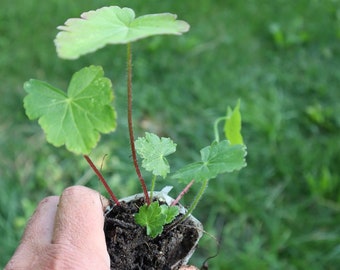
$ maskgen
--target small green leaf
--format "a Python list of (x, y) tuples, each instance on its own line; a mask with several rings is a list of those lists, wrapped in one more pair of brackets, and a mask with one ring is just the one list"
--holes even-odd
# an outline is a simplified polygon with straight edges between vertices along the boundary
[(186, 166), (175, 173), (173, 177), (181, 180), (187, 182), (193, 179), (198, 182), (201, 181), (214, 178), (219, 174), (227, 172), (231, 172), (235, 170), (238, 170), (246, 166), (245, 158), (246, 152), (246, 147), (243, 145), (230, 145), (229, 141), (224, 140), (219, 142), (213, 142), (211, 146), (207, 146), (201, 150), (201, 160), (203, 161), (193, 163)]
[(109, 6), (83, 13), (80, 18), (72, 18), (67, 20), (64, 25), (57, 28), (62, 31), (57, 34), (55, 41), (56, 48), (59, 57), (67, 59), (75, 59), (82, 55), (92, 52), (103, 47), (108, 44), (125, 44), (131, 42), (150, 36), (164, 34), (170, 34), (179, 35), (189, 30), (189, 25), (184, 21), (176, 20), (177, 15), (167, 13), (146, 15), (136, 18), (133, 10), (129, 8), (121, 8), (117, 6)]
[(146, 227), (147, 233), (147, 235), (153, 238), (154, 238), (158, 235), (163, 231), (163, 224), (164, 226), (166, 219), (166, 215), (162, 214), (162, 209), (159, 204), (157, 200), (148, 206), (144, 205), (139, 208), (139, 212), (135, 215), (135, 222), (140, 225), (144, 227)]
[(103, 68), (96, 66), (91, 66), (82, 69), (74, 74), (69, 85), (67, 93), (48, 84), (42, 81), (32, 79), (24, 84), (24, 89), (28, 94), (24, 99), (24, 105), (27, 115), (31, 120), (39, 117), (39, 123), (45, 132), (47, 141), (57, 147), (65, 144), (68, 150), (77, 154), (88, 154), (97, 143), (101, 133), (107, 133), (114, 130), (116, 125), (115, 112), (111, 104), (113, 97), (113, 93), (110, 80), (104, 76)]
[(170, 206), (163, 204), (165, 205), (161, 205), (162, 214), (164, 214), (166, 218), (165, 220), (165, 224), (171, 223), (179, 213), (179, 210), (177, 206)]
[(166, 158), (165, 157), (170, 154), (176, 151), (176, 145), (171, 139), (162, 137), (161, 139), (157, 135), (150, 133), (146, 132), (144, 137), (138, 138), (135, 142), (135, 146), (138, 154), (143, 158), (142, 165), (146, 170), (151, 172), (155, 175), (165, 177), (170, 171), (170, 167)]
[(238, 102), (236, 106), (233, 111), (230, 107), (228, 107), (225, 124), (224, 129), (225, 135), (226, 137), (229, 141), (231, 145), (238, 144), (244, 144), (242, 135), (241, 134), (241, 121), (240, 104), (240, 100), (238, 100)]

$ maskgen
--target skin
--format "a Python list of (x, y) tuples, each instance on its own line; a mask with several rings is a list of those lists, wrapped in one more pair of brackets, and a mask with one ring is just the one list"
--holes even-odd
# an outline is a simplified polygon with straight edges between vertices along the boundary
[[(47, 197), (40, 202), (36, 210), (27, 225), (20, 244), (12, 257), (6, 266), (4, 270), (33, 269), (67, 269), (74, 270), (101, 269), (110, 270), (110, 259), (106, 249), (105, 237), (103, 231), (104, 221), (103, 210), (108, 204), (108, 200), (103, 197), (97, 192), (91, 189), (81, 186), (73, 186), (64, 190), (61, 196), (53, 196)], [(198, 268), (188, 266), (183, 266), (181, 270), (194, 270)]]

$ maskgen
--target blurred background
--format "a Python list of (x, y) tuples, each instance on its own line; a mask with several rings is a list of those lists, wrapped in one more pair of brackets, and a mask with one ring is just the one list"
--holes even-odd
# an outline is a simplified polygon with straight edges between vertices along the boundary
[[(243, 120), (243, 136), (248, 148), (247, 167), (240, 172), (223, 176), (210, 182), (209, 188), (194, 213), (203, 223), (207, 232), (191, 262), (199, 267), (208, 256), (219, 255), (209, 260), (209, 269), (338, 269), (340, 262), (340, 105), (340, 0), (252, 1), (222, 0), (209, 1), (203, 0), (187, 1), (171, 0), (121, 1), (85, 0), (79, 1), (53, 0), (47, 1), (1, 0), (0, 10), (0, 269), (4, 266), (18, 245), (25, 225), (40, 200), (49, 195), (60, 194), (65, 187), (76, 184), (87, 185), (107, 195), (83, 158), (69, 153), (63, 148), (56, 148), (46, 143), (43, 133), (36, 121), (29, 121), (24, 112), (22, 101), (24, 96), (23, 83), (31, 78), (45, 80), (62, 89), (66, 89), (71, 75), (82, 67), (92, 64), (102, 65), (114, 84), (115, 102), (119, 117), (117, 132), (104, 136), (91, 156), (99, 167), (106, 154), (102, 171), (114, 192), (120, 197), (141, 191), (130, 159), (125, 107), (125, 46), (111, 46), (75, 61), (60, 60), (56, 55), (53, 40), (57, 32), (56, 27), (70, 17), (79, 17), (80, 13), (106, 5), (117, 5), (132, 7), (138, 16), (150, 13), (171, 12), (190, 23), (191, 31), (179, 37), (163, 36), (149, 38), (134, 44), (134, 111), (136, 135), (143, 135), (143, 131), (151, 131), (163, 136), (169, 136), (178, 144), (177, 151), (169, 160), (174, 169), (199, 159), (199, 150), (213, 141), (213, 121), (224, 114), (228, 106), (234, 106), (240, 97)], [(158, 180), (157, 186), (174, 185), (173, 195), (184, 187), (170, 180)], [(187, 206), (198, 187), (194, 186), (181, 202)]]

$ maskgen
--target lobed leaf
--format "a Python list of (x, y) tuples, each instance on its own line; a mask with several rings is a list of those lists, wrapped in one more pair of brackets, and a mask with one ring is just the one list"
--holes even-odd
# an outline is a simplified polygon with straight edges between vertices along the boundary
[(219, 142), (213, 142), (211, 146), (207, 146), (201, 150), (201, 161), (199, 162), (192, 163), (184, 167), (175, 173), (173, 177), (181, 180), (187, 182), (191, 181), (193, 179), (196, 181), (201, 181), (214, 178), (219, 174), (227, 172), (231, 172), (235, 170), (240, 170), (241, 168), (246, 166), (245, 158), (246, 154), (246, 147), (243, 145), (230, 145), (229, 141), (224, 140)]
[(80, 18), (72, 18), (67, 20), (63, 26), (59, 26), (58, 29), (61, 30), (56, 36), (55, 43), (59, 58), (71, 59), (75, 59), (82, 55), (95, 51), (109, 44), (125, 44), (150, 36), (164, 34), (170, 34), (179, 35), (189, 30), (189, 24), (184, 21), (176, 20), (177, 15), (168, 13), (146, 15), (136, 18), (133, 10), (129, 8), (121, 8), (117, 6), (109, 6), (83, 13)]
[(165, 224), (171, 223), (179, 213), (179, 208), (176, 206), (170, 206), (163, 204), (165, 205), (161, 205), (162, 214), (165, 215)]
[(97, 66), (91, 66), (82, 69), (73, 75), (68, 88), (67, 93), (42, 81), (32, 79), (24, 84), (24, 89), (28, 94), (24, 99), (24, 106), (29, 119), (34, 119), (39, 118), (38, 122), (45, 132), (47, 141), (57, 147), (65, 145), (68, 150), (77, 154), (88, 154), (97, 143), (101, 133), (107, 133), (114, 130), (116, 125), (116, 115), (111, 103), (113, 99), (113, 94), (111, 82), (108, 78), (104, 77), (104, 73), (102, 68)]
[(148, 171), (152, 172), (154, 175), (161, 176), (165, 178), (170, 171), (170, 167), (166, 158), (165, 157), (170, 154), (176, 151), (176, 145), (171, 139), (162, 137), (160, 139), (157, 135), (150, 133), (146, 132), (144, 137), (138, 138), (135, 142), (135, 146), (138, 154), (143, 158), (142, 162), (142, 166)]
[(147, 233), (147, 235), (153, 238), (154, 238), (158, 235), (163, 231), (163, 224), (164, 226), (166, 219), (166, 215), (162, 214), (162, 209), (157, 200), (148, 206), (144, 205), (139, 208), (139, 212), (135, 215), (135, 222), (140, 225), (144, 227), (146, 227)]

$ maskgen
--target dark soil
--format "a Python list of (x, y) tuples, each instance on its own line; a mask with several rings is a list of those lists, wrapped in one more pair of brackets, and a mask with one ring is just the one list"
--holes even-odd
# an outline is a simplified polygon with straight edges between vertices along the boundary
[(142, 198), (128, 203), (121, 202), (120, 206), (115, 205), (112, 210), (106, 216), (104, 227), (106, 239), (107, 249), (111, 259), (111, 269), (120, 270), (139, 270), (143, 269), (152, 270), (162, 270), (179, 269), (181, 263), (174, 266), (177, 261), (181, 261), (187, 254), (195, 244), (198, 237), (198, 233), (191, 221), (188, 219), (179, 223), (180, 217), (179, 215), (172, 223), (165, 226), (162, 234), (153, 239), (146, 235), (146, 229), (134, 223), (134, 214), (138, 212), (139, 207), (144, 204), (144, 198)]

